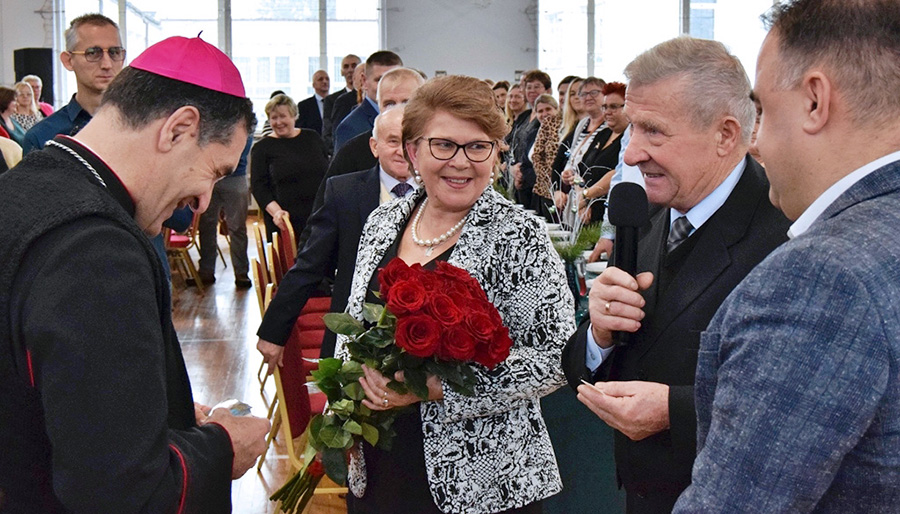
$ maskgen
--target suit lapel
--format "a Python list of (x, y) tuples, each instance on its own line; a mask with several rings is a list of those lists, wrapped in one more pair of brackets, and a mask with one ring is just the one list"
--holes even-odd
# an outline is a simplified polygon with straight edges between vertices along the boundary
[(641, 356), (656, 344), (660, 336), (676, 318), (680, 316), (696, 299), (702, 295), (724, 270), (731, 265), (730, 247), (741, 239), (748, 229), (765, 184), (762, 175), (763, 171), (757, 163), (748, 157), (746, 167), (740, 179), (726, 201), (705, 224), (694, 247), (676, 276), (658, 298), (657, 305), (662, 307), (656, 310), (650, 329), (645, 338), (645, 345), (640, 351)]
[(369, 215), (379, 204), (381, 189), (378, 164), (368, 172), (360, 178), (360, 190), (361, 194), (356, 203), (358, 207), (358, 213), (360, 218), (361, 226), (364, 226)]

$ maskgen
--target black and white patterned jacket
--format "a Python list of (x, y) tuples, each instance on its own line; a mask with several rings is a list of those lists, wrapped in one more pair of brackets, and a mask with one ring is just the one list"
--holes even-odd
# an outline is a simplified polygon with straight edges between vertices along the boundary
[[(551, 443), (541, 413), (539, 400), (565, 383), (560, 361), (561, 350), (574, 329), (573, 299), (566, 283), (563, 267), (542, 223), (488, 188), (471, 209), (449, 262), (468, 271), (481, 284), (489, 300), (496, 305), (514, 341), (509, 358), (492, 370), (475, 365), (478, 379), (475, 396), (461, 396), (445, 386), (444, 399), (421, 404), (426, 467), (431, 492), (437, 506), (444, 512), (491, 513), (519, 507), (560, 492), (561, 482)], [(395, 241), (425, 190), (421, 189), (408, 198), (384, 204), (371, 213), (363, 231), (347, 311), (360, 320), (369, 281), (386, 250)], [(364, 462), (361, 457), (351, 462), (350, 488), (358, 497), (364, 493), (366, 483)], [(346, 336), (338, 336), (336, 357), (347, 358)]]

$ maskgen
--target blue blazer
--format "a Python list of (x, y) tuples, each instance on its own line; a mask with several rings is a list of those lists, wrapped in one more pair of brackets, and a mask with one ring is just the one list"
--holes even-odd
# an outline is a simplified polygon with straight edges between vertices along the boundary
[(900, 501), (900, 262), (900, 166), (899, 160), (873, 172), (842, 194), (805, 233), (781, 246), (751, 272), (722, 305), (701, 339), (696, 384), (699, 452), (693, 470), (693, 482), (677, 503), (676, 512), (783, 512), (874, 513), (897, 512)]
[(362, 102), (348, 114), (335, 130), (334, 137), (336, 154), (342, 146), (352, 138), (373, 128), (375, 119), (378, 113), (368, 100), (364, 98)]

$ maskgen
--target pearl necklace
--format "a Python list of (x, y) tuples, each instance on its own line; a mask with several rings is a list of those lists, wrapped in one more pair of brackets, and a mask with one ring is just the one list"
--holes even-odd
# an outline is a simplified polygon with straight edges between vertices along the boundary
[(431, 255), (435, 247), (441, 245), (455, 234), (465, 224), (466, 218), (465, 216), (445, 233), (438, 237), (433, 239), (422, 240), (418, 238), (418, 233), (417, 229), (419, 222), (428, 200), (427, 196), (423, 201), (411, 224), (411, 232), (412, 238), (415, 244), (421, 247), (426, 247), (425, 253), (426, 257)]

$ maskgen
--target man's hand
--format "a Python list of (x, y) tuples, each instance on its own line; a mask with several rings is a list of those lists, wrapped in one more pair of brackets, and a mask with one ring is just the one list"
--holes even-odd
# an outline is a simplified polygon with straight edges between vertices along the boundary
[(211, 412), (211, 407), (201, 404), (197, 402), (194, 402), (195, 418), (197, 424), (201, 425), (205, 423)]
[(603, 253), (607, 254), (608, 258), (612, 256), (613, 246), (613, 240), (608, 239), (604, 238), (600, 238), (596, 244), (594, 248), (587, 261), (590, 263), (598, 261)]
[(238, 479), (255, 464), (257, 459), (265, 449), (265, 440), (271, 426), (267, 419), (254, 416), (233, 416), (226, 407), (213, 410), (210, 416), (206, 418), (205, 423), (217, 423), (227, 431), (231, 441), (234, 455), (232, 467), (232, 479)]
[(276, 366), (283, 367), (283, 357), (284, 347), (259, 338), (257, 345), (257, 349), (262, 355), (264, 360), (267, 364), (267, 375), (273, 374)]
[(589, 296), (589, 311), (594, 339), (599, 346), (606, 348), (612, 345), (612, 331), (636, 332), (641, 326), (641, 321), (644, 317), (643, 309), (645, 302), (639, 291), (647, 289), (653, 283), (653, 275), (649, 272), (639, 274), (636, 279), (619, 268), (609, 266), (601, 275), (594, 280)]
[(615, 382), (599, 382), (592, 386), (585, 384), (579, 385), (577, 398), (606, 423), (632, 440), (638, 441), (668, 429), (670, 425), (668, 403), (669, 385), (651, 382), (631, 381)]

